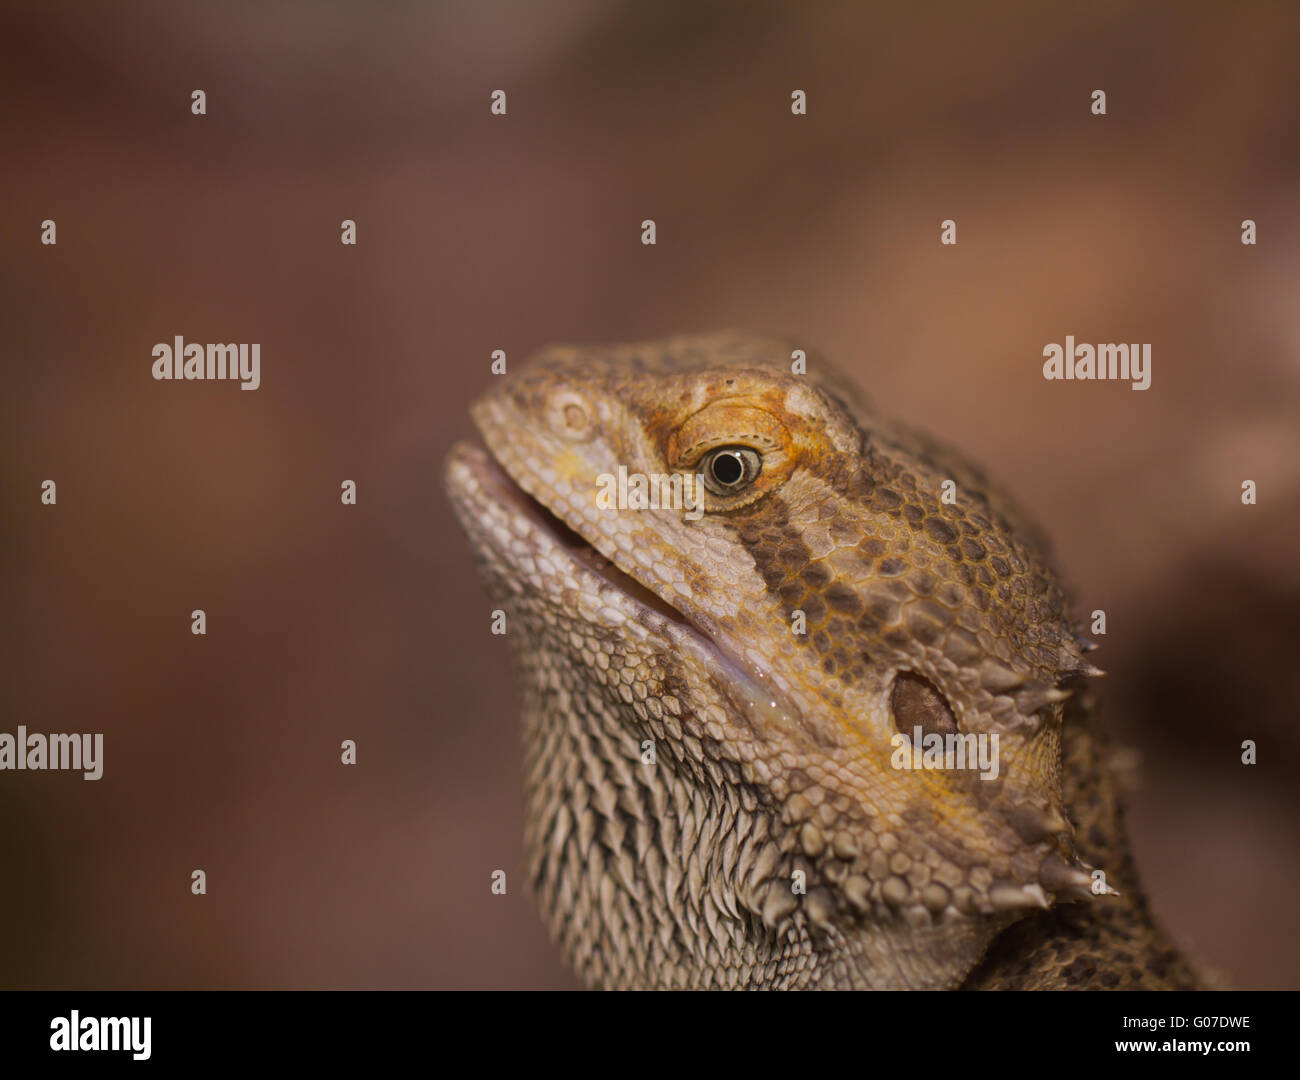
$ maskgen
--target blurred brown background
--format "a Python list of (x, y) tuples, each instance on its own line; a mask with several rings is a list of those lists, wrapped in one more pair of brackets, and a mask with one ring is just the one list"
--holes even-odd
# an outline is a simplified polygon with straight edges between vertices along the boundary
[[(850, 368), (882, 409), (940, 433), (987, 465), (1048, 528), (1083, 610), (1107, 610), (1101, 693), (1111, 724), (1145, 757), (1131, 825), (1153, 903), (1179, 940), (1236, 986), (1300, 986), (1295, 891), (1300, 881), (1298, 510), (1300, 506), (1300, 139), (1300, 14), (1290, 5), (953, 5), (248, 3), (79, 5), (38, 1), (6, 5), (0, 30), (4, 367), (1, 730), (103, 731), (106, 776), (94, 784), (65, 773), (0, 773), (0, 986), (15, 987), (572, 987), (545, 937), (520, 873), (521, 803), (515, 681), (438, 480), (496, 347), (516, 363), (551, 341), (618, 341), (726, 327), (788, 337)], [(1063, 338), (1153, 342), (1153, 388), (1043, 381), (1041, 348)], [(153, 382), (151, 348), (179, 334), (194, 342), (261, 342), (263, 385)], [(339, 765), (341, 739), (359, 740), (359, 765)], [(1260, 765), (1239, 764), (1241, 739), (1258, 739)], [(339, 245), (341, 219), (358, 221), (358, 247)], [(207, 870), (209, 895), (190, 896), (191, 869)], [(207, 610), (208, 637), (190, 635), (190, 610)], [(942, 219), (958, 221), (958, 246), (938, 244)], [(493, 89), (508, 91), (508, 116), (488, 114)], [(340, 506), (341, 480), (358, 482), (359, 505)], [(1240, 505), (1241, 480), (1258, 482), (1259, 506)], [(58, 482), (58, 507), (39, 505), (42, 480)], [(658, 246), (639, 244), (644, 217), (658, 221)], [(39, 244), (42, 219), (57, 220), (57, 247)], [(1239, 243), (1245, 217), (1258, 221), (1259, 246)], [(496, 868), (509, 872), (508, 896), (488, 892)], [(788, 110), (794, 88), (807, 90), (808, 116)], [(1108, 92), (1108, 116), (1089, 113), (1095, 88)], [(208, 115), (190, 114), (194, 88), (207, 91)]]

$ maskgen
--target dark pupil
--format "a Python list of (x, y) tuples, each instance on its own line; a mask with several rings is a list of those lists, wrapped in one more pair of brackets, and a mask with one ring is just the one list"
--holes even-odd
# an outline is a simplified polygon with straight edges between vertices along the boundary
[(738, 455), (732, 453), (718, 454), (713, 460), (711, 468), (715, 480), (722, 485), (731, 486), (739, 482), (744, 474), (744, 466)]

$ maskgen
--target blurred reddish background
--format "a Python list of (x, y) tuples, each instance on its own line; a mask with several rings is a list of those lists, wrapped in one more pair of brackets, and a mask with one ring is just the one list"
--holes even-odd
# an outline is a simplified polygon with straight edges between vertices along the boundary
[[(106, 775), (94, 784), (64, 773), (0, 773), (0, 985), (8, 987), (535, 987), (575, 985), (546, 939), (522, 880), (517, 688), (438, 476), (497, 347), (515, 363), (551, 341), (618, 341), (726, 327), (791, 338), (850, 369), (882, 409), (939, 433), (987, 465), (1051, 533), (1082, 610), (1105, 609), (1103, 708), (1144, 761), (1130, 819), (1149, 893), (1174, 935), (1233, 985), (1297, 987), (1300, 943), (1292, 932), (1299, 872), (1300, 453), (1300, 203), (1300, 13), (1283, 5), (1025, 5), (974, 6), (584, 3), (75, 5), (7, 3), (0, 32), (4, 172), (0, 312), (7, 334), (0, 474), (4, 497), (2, 730), (103, 731)], [(1064, 338), (1153, 342), (1153, 388), (1042, 380), (1041, 347)], [(151, 348), (175, 337), (262, 343), (262, 387), (152, 381)], [(358, 766), (339, 765), (341, 739), (358, 740)], [(1241, 739), (1259, 741), (1259, 765), (1239, 764)], [(958, 221), (958, 246), (938, 244), (942, 219)], [(343, 218), (358, 221), (358, 246), (338, 243)], [(358, 482), (358, 506), (339, 505), (341, 480)], [(508, 116), (489, 115), (492, 90), (508, 91)], [(790, 115), (791, 90), (807, 90), (808, 116)], [(208, 872), (208, 896), (189, 894), (192, 869)], [(1240, 505), (1241, 480), (1258, 482), (1259, 505)], [(1258, 221), (1259, 246), (1239, 243), (1245, 217)], [(207, 610), (208, 636), (190, 635), (192, 609)], [(639, 244), (645, 217), (658, 221), (657, 247)], [(44, 218), (57, 220), (57, 247), (38, 242)], [(58, 482), (57, 507), (39, 505), (44, 479)], [(1089, 113), (1095, 88), (1108, 92), (1108, 116)], [(191, 90), (207, 92), (207, 116), (190, 114)], [(509, 873), (508, 895), (489, 894), (496, 868)]]

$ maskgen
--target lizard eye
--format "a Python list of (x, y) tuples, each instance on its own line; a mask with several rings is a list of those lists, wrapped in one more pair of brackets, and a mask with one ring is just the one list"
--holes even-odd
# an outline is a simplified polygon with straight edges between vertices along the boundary
[(752, 448), (740, 446), (727, 446), (710, 451), (701, 462), (702, 473), (706, 490), (717, 496), (733, 495), (750, 485), (759, 475), (762, 465), (761, 456)]

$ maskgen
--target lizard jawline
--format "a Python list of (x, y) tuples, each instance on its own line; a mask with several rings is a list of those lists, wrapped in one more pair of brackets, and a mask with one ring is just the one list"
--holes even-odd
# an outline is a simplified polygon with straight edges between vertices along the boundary
[(719, 644), (704, 628), (611, 562), (541, 502), (529, 493), (491, 453), (470, 444), (459, 444), (452, 456), (472, 471), (487, 498), (525, 519), (531, 528), (548, 538), (559, 554), (569, 557), (580, 571), (594, 575), (616, 591), (635, 619), (668, 641), (675, 650), (689, 651), (706, 662), (728, 689), (730, 703), (744, 715), (752, 732), (774, 727), (807, 734), (807, 721), (761, 673), (754, 673)]
[(570, 556), (641, 606), (651, 609), (662, 617), (687, 628), (711, 644), (708, 634), (683, 613), (619, 568), (599, 552), (564, 521), (516, 482), (512, 476), (492, 456), (486, 455), (485, 462), (487, 476), (481, 476), (487, 488), (496, 496), (508, 498), (512, 505), (523, 512), (533, 525), (544, 531)]

